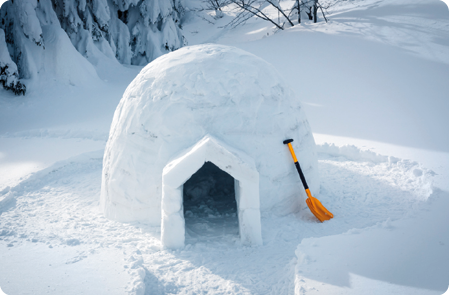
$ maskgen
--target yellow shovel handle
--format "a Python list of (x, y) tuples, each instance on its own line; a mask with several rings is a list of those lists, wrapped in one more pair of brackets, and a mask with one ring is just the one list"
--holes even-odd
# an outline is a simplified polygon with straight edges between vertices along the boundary
[[(294, 152), (291, 142), (293, 142), (293, 139), (288, 139), (283, 141), (284, 144), (287, 144), (291, 154), (294, 161), (294, 163), (298, 172), (302, 183), (306, 192), (310, 189), (309, 188), (306, 181), (303, 173), (301, 169), (298, 161)], [(309, 196), (310, 192), (310, 190), (308, 194)]]
[(290, 142), (287, 144), (293, 159), (293, 160), (295, 163), (298, 162), (298, 161), (294, 152), (291, 142)]

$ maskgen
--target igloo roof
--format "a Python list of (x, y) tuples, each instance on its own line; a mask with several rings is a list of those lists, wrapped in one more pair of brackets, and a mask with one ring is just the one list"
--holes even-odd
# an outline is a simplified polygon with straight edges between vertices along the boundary
[(304, 194), (288, 150), (281, 142), (287, 138), (295, 138), (294, 146), (312, 192), (318, 193), (319, 187), (314, 140), (308, 123), (298, 98), (285, 84), (275, 68), (263, 60), (245, 51), (229, 46), (207, 44), (182, 48), (159, 58), (147, 65), (128, 87), (115, 112), (105, 153), (103, 173), (101, 203), (106, 214), (110, 218), (124, 221), (143, 220), (156, 224), (160, 223), (160, 212), (162, 176), (163, 167), (183, 151), (192, 146), (208, 134), (245, 153), (254, 159), (260, 176), (260, 198), (262, 210), (272, 209), (282, 214), (297, 210)]

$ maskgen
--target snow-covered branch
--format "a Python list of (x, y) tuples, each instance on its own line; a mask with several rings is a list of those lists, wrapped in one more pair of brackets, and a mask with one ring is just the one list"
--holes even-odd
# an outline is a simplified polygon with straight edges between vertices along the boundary
[(7, 46), (5, 40), (5, 35), (4, 31), (0, 28), (0, 82), (5, 89), (13, 91), (17, 95), (21, 95), (19, 94), (25, 95), (26, 91), (26, 86), (19, 81), (19, 77), (17, 69), (17, 65), (13, 62), (9, 54)]

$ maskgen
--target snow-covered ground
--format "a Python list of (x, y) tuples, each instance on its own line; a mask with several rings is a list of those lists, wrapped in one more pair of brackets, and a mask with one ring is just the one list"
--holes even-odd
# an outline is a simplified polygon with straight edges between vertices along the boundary
[[(160, 228), (137, 223), (125, 224), (107, 220), (99, 211), (102, 159), (113, 113), (126, 87), (141, 69), (104, 62), (97, 67), (99, 78), (74, 86), (61, 80), (44, 77), (38, 81), (29, 81), (27, 97), (16, 97), (0, 88), (0, 288), (7, 294), (312, 294), (443, 294), (449, 286), (449, 128), (449, 83), (449, 10), (442, 1), (390, 0), (344, 1), (331, 10), (330, 22), (308, 23), (275, 33), (269, 23), (253, 19), (236, 29), (223, 28), (231, 16), (216, 20), (204, 13), (190, 13), (184, 25), (184, 33), (190, 45), (211, 42), (236, 46), (263, 58), (274, 66), (300, 97), (318, 145), (321, 194), (316, 196), (336, 217), (320, 224), (307, 209), (295, 214), (283, 216), (266, 212), (262, 217), (263, 247), (241, 246), (232, 224), (227, 228), (214, 226), (212, 222), (197, 223), (184, 249), (176, 251), (162, 249), (160, 241)], [(198, 232), (199, 227), (209, 234), (202, 236)]]

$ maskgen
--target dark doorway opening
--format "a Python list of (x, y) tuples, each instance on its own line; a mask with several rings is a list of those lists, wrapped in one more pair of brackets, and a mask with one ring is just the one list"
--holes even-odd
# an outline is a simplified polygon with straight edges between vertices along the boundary
[(223, 238), (233, 240), (238, 239), (239, 230), (238, 227), (238, 219), (236, 199), (235, 200), (234, 178), (211, 162), (206, 162), (202, 167), (187, 180), (183, 187), (183, 201), (184, 215), (186, 223), (186, 243), (192, 243), (203, 240), (222, 240)]

